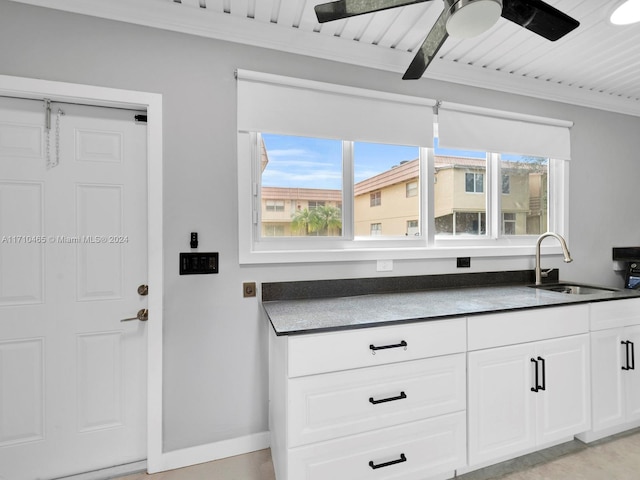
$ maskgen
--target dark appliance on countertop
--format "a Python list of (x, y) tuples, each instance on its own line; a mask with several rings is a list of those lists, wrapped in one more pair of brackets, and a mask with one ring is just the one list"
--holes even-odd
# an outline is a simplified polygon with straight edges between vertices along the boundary
[(625, 283), (624, 288), (629, 289), (640, 289), (640, 247), (613, 247), (613, 260), (627, 263), (626, 264), (625, 275)]

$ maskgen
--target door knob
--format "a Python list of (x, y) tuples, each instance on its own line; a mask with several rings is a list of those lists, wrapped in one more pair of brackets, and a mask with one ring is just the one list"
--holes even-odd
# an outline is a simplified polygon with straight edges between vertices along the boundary
[(121, 322), (136, 320), (143, 321), (147, 321), (148, 319), (148, 309), (140, 309), (137, 313), (136, 317), (122, 319)]
[(143, 296), (147, 296), (148, 294), (149, 288), (148, 290), (148, 285), (144, 284), (140, 284), (137, 290), (137, 291), (139, 295)]

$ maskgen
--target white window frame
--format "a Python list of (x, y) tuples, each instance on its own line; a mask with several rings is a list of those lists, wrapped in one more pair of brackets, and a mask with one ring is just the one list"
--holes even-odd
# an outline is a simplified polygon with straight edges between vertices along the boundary
[[(239, 259), (241, 264), (296, 263), (394, 259), (453, 258), (461, 255), (479, 257), (500, 257), (533, 255), (538, 235), (523, 235), (505, 236), (501, 234), (502, 221), (501, 214), (502, 180), (500, 154), (488, 153), (484, 186), (487, 198), (486, 223), (486, 235), (455, 237), (436, 237), (433, 201), (434, 189), (430, 188), (432, 176), (426, 173), (434, 171), (434, 150), (430, 148), (420, 148), (420, 174), (419, 191), (421, 206), (419, 218), (421, 235), (416, 237), (353, 237), (353, 166), (343, 162), (343, 237), (306, 237), (260, 238), (260, 198), (258, 133), (240, 132), (238, 136), (239, 226)], [(568, 225), (568, 210), (569, 192), (568, 185), (570, 161), (549, 159), (548, 212), (549, 230), (564, 236), (569, 242)], [(543, 245), (543, 254), (560, 253), (560, 247), (551, 242)], [(343, 149), (348, 156), (352, 153), (353, 142), (343, 142)]]
[[(485, 174), (477, 172), (465, 172), (465, 193), (470, 194), (484, 194), (486, 189), (485, 184)], [(467, 175), (473, 175), (473, 185), (474, 189), (471, 191), (467, 189)], [(479, 191), (477, 189), (478, 181), (478, 177), (482, 177), (482, 186), (483, 190)]]

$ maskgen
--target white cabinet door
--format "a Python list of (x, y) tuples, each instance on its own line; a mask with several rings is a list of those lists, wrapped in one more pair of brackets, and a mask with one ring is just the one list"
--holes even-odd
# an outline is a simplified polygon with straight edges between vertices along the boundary
[[(634, 326), (624, 328), (624, 340), (633, 343), (629, 348), (629, 366), (634, 367), (627, 370), (620, 369), (625, 379), (626, 395), (626, 415), (628, 423), (640, 419), (640, 366), (635, 365), (640, 353), (640, 326)], [(626, 365), (626, 351), (621, 351), (624, 356), (623, 361)]]
[(531, 391), (533, 384), (533, 371), (531, 359), (534, 349), (531, 343), (472, 352), (468, 354), (469, 401), (468, 408), (469, 465), (473, 465), (481, 463), (531, 448), (535, 445), (535, 393)]
[(539, 384), (545, 389), (539, 391), (536, 397), (537, 443), (541, 445), (572, 436), (577, 433), (588, 430), (590, 426), (590, 410), (589, 342), (589, 335), (579, 335), (540, 342), (536, 343), (536, 357), (539, 367)]
[(620, 344), (623, 340), (624, 328), (618, 328), (591, 332), (591, 360), (593, 388), (592, 393), (593, 419), (592, 429), (597, 431), (625, 423), (625, 399), (624, 376), (625, 371), (621, 368), (624, 363), (624, 347)]
[(589, 374), (589, 343), (587, 334), (472, 352), (468, 354), (469, 401), (468, 408), (469, 465), (475, 465), (502, 458), (585, 431), (590, 427)]

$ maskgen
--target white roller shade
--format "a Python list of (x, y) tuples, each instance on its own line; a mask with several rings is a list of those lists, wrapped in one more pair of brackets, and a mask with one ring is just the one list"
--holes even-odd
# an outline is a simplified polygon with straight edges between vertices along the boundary
[(237, 71), (238, 86), (238, 130), (372, 142), (404, 145), (433, 146), (433, 111), (434, 100), (376, 91), (242, 70)]
[(438, 130), (439, 146), (445, 148), (465, 149), (534, 156), (570, 160), (570, 129), (572, 122), (547, 118), (447, 103), (443, 103), (438, 112)]

